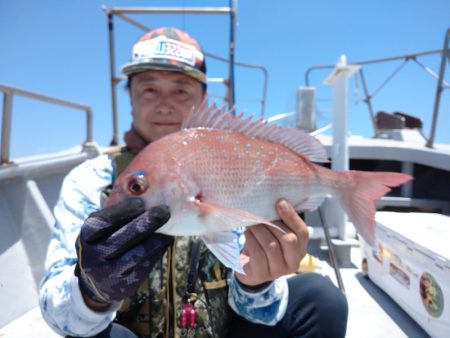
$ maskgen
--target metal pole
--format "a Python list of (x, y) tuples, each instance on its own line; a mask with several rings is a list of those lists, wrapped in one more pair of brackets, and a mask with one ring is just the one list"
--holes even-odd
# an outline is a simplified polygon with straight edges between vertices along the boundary
[(338, 262), (331, 239), (331, 236), (329, 232), (328, 224), (325, 223), (322, 213), (321, 207), (319, 207), (318, 210), (319, 215), (323, 229), (324, 229), (324, 233), (328, 248), (329, 257), (336, 275), (337, 282), (340, 289), (343, 293), (345, 295), (346, 293)]
[(111, 145), (118, 145), (118, 123), (117, 104), (116, 89), (117, 81), (115, 73), (114, 36), (114, 27), (113, 16), (111, 12), (108, 12), (108, 29), (109, 43), (110, 65), (111, 92), (112, 108), (113, 132), (113, 136), (111, 141)]
[(48, 103), (57, 104), (71, 108), (83, 110), (88, 113), (92, 111), (89, 106), (74, 102), (45, 95), (25, 90), (15, 87), (7, 86), (0, 84), (0, 92), (9, 93), (23, 97), (37, 100)]
[[(361, 68), (359, 65), (347, 65), (346, 58), (343, 54), (331, 74), (326, 78), (324, 82), (333, 86), (333, 125), (332, 132), (333, 136), (332, 151), (332, 169), (338, 171), (344, 171), (349, 169), (349, 161), (348, 138), (347, 132), (348, 128), (348, 78)], [(345, 241), (347, 236), (347, 216), (343, 210), (339, 207), (336, 200), (332, 199), (330, 205), (332, 212), (332, 218), (334, 223), (338, 229), (339, 238)]]
[(92, 111), (89, 107), (86, 111), (86, 122), (87, 126), (86, 133), (86, 143), (90, 143), (93, 142), (93, 129), (92, 124), (93, 126), (92, 115)]
[(359, 71), (360, 76), (365, 96), (365, 101), (368, 107), (371, 118), (375, 133), (375, 135), (378, 135), (378, 130), (375, 116), (373, 110), (371, 99), (371, 97), (369, 93), (367, 85), (363, 71), (362, 67)]
[[(443, 50), (430, 50), (432, 51), (418, 52), (420, 53), (407, 54), (396, 56), (384, 58), (359, 61), (348, 63), (348, 65), (362, 65), (378, 63), (397, 60), (402, 59), (411, 59), (422, 56), (435, 54), (439, 54), (443, 52)], [(335, 66), (335, 64), (329, 64), (325, 65), (320, 65), (309, 67), (305, 72), (305, 85), (308, 87), (310, 82), (309, 77), (310, 73), (314, 70), (325, 69), (333, 69)]]
[(450, 63), (449, 37), (450, 39), (450, 29), (447, 30), (444, 42), (444, 47), (442, 52), (440, 68), (439, 77), (435, 97), (434, 107), (433, 112), (432, 125), (431, 129), (430, 136), (426, 144), (426, 147), (433, 148), (433, 145), (435, 136), (437, 121), (438, 114), (440, 102), (441, 94), (443, 90), (443, 80), (445, 72), (445, 68), (446, 58), (449, 58)]
[(148, 32), (152, 29), (151, 28), (140, 23), (132, 19), (124, 14), (117, 13), (116, 15), (120, 18), (134, 26), (144, 31), (144, 32)]
[(1, 144), (1, 155), (0, 160), (1, 158), (0, 165), (8, 164), (9, 160), (10, 140), (11, 125), (11, 121), (12, 99), (12, 93), (8, 91), (9, 92), (4, 92), (3, 109), (2, 125)]
[(230, 0), (230, 36), (229, 71), (229, 109), (232, 110), (235, 106), (235, 91), (234, 70), (235, 46), (235, 28), (236, 22), (235, 13), (235, 9), (233, 5), (233, 0)]
[(228, 14), (232, 12), (232, 9), (227, 7), (154, 7), (150, 8), (146, 7), (123, 7), (119, 8), (113, 8), (107, 9), (108, 13), (115, 14), (127, 14), (125, 13), (134, 14), (149, 14), (153, 13), (162, 14)]
[[(349, 169), (348, 131), (348, 80), (347, 72), (344, 70), (337, 75), (332, 84), (333, 86), (333, 122), (332, 133), (333, 137), (332, 152), (332, 169), (338, 171), (345, 171)], [(334, 214), (335, 224), (337, 225), (339, 236), (342, 240), (346, 240), (347, 235), (346, 232), (347, 216), (337, 205), (335, 200), (333, 200), (334, 208), (336, 209)], [(343, 62), (336, 68), (345, 67), (347, 63)]]
[(263, 118), (265, 114), (266, 102), (266, 98), (268, 87), (267, 89), (268, 81), (268, 73), (266, 69), (267, 68), (262, 68), (265, 80), (264, 79), (263, 93), (263, 97), (261, 103), (261, 117)]

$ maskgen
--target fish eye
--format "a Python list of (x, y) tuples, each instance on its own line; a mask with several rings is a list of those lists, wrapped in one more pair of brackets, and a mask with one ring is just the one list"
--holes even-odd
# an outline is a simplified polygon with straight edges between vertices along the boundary
[(134, 195), (139, 195), (145, 192), (148, 188), (148, 183), (144, 173), (142, 172), (133, 173), (129, 180), (127, 186), (129, 192)]

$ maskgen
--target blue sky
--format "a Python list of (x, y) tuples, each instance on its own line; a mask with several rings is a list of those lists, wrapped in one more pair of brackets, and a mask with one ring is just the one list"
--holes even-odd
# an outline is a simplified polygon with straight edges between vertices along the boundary
[[(269, 73), (267, 104), (265, 117), (295, 110), (297, 88), (305, 85), (304, 72), (311, 66), (321, 64), (334, 64), (343, 53), (350, 62), (439, 49), (443, 47), (445, 31), (450, 27), (450, 0), (382, 0), (374, 1), (352, 0), (343, 1), (327, 0), (270, 0), (238, 1), (236, 41), (236, 61), (264, 65)], [(100, 7), (147, 6), (227, 6), (229, 1), (191, 1), (187, 0), (135, 1), (82, 0), (76, 1), (48, 0), (0, 0), (0, 83), (38, 92), (91, 106), (94, 113), (94, 140), (101, 145), (107, 145), (112, 138), (112, 129), (106, 16)], [(60, 150), (82, 143), (85, 137), (85, 119), (82, 112), (14, 97), (13, 111), (11, 157), (16, 157)], [(374, 110), (401, 111), (423, 118), (425, 135), (429, 133), (436, 85), (436, 80), (410, 61), (373, 99)], [(229, 21), (227, 16), (213, 16), (153, 15), (132, 17), (150, 27), (175, 26), (184, 29), (200, 40), (206, 51), (226, 57), (229, 33)], [(262, 72), (236, 67), (236, 81), (237, 109), (259, 116), (261, 105), (248, 99), (259, 100), (263, 89)], [(352, 133), (372, 136), (373, 132), (359, 82), (351, 78), (349, 85), (349, 128)], [(129, 60), (132, 45), (143, 32), (116, 18), (116, 71)], [(312, 84), (318, 86), (318, 127), (331, 122), (331, 104), (325, 100), (331, 98), (331, 89), (321, 84), (330, 71), (318, 71), (311, 74)], [(437, 138), (437, 142), (450, 143), (450, 95), (447, 89), (442, 97)], [(365, 75), (371, 94), (397, 66), (399, 62), (365, 68)], [(119, 86), (119, 138), (130, 125), (129, 102), (123, 86)], [(210, 77), (226, 77), (226, 65), (215, 60), (207, 59)], [(429, 56), (418, 60), (438, 73), (440, 59), (436, 56)], [(221, 95), (225, 92), (223, 84), (210, 84), (211, 95)], [(448, 63), (446, 80), (450, 83), (450, 67)]]

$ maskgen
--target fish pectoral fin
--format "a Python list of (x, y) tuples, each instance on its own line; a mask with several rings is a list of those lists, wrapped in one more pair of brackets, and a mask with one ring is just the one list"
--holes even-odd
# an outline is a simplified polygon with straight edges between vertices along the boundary
[(325, 196), (318, 196), (314, 197), (308, 198), (302, 201), (298, 204), (294, 206), (295, 210), (302, 212), (309, 211), (313, 211), (319, 207), (323, 202), (325, 200)]
[(238, 236), (230, 230), (225, 232), (215, 233), (213, 234), (200, 236), (200, 237), (211, 252), (227, 267), (237, 272), (244, 274), (243, 268), (240, 261), (240, 250), (238, 242)]
[(213, 227), (210, 232), (220, 232), (230, 230), (241, 227), (245, 227), (260, 224), (264, 224), (285, 233), (285, 232), (282, 228), (267, 220), (259, 216), (253, 214), (241, 209), (225, 207), (220, 205), (207, 203), (202, 201), (197, 201), (196, 205), (200, 212), (201, 217), (204, 217), (207, 224)]

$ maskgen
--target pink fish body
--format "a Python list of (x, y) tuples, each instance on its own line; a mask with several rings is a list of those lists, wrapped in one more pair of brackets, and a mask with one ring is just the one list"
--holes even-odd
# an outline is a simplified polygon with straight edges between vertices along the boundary
[(218, 111), (213, 107), (193, 115), (186, 123), (187, 128), (164, 137), (150, 144), (138, 154), (121, 176), (117, 180), (107, 204), (114, 204), (128, 196), (139, 195), (145, 199), (147, 208), (162, 205), (170, 206), (171, 218), (158, 232), (176, 236), (199, 235), (225, 264), (237, 270), (239, 252), (231, 254), (232, 258), (223, 257), (232, 246), (234, 251), (238, 250), (235, 244), (223, 242), (233, 241), (229, 230), (261, 223), (276, 227), (270, 222), (279, 218), (275, 208), (276, 203), (281, 197), (289, 200), (299, 212), (316, 209), (328, 195), (338, 200), (361, 235), (371, 244), (375, 242), (374, 218), (376, 201), (393, 187), (412, 179), (408, 175), (399, 173), (351, 171), (336, 172), (314, 163), (327, 161), (328, 157), (324, 148), (315, 138), (303, 132), (274, 125), (269, 126), (260, 121), (253, 121)]

